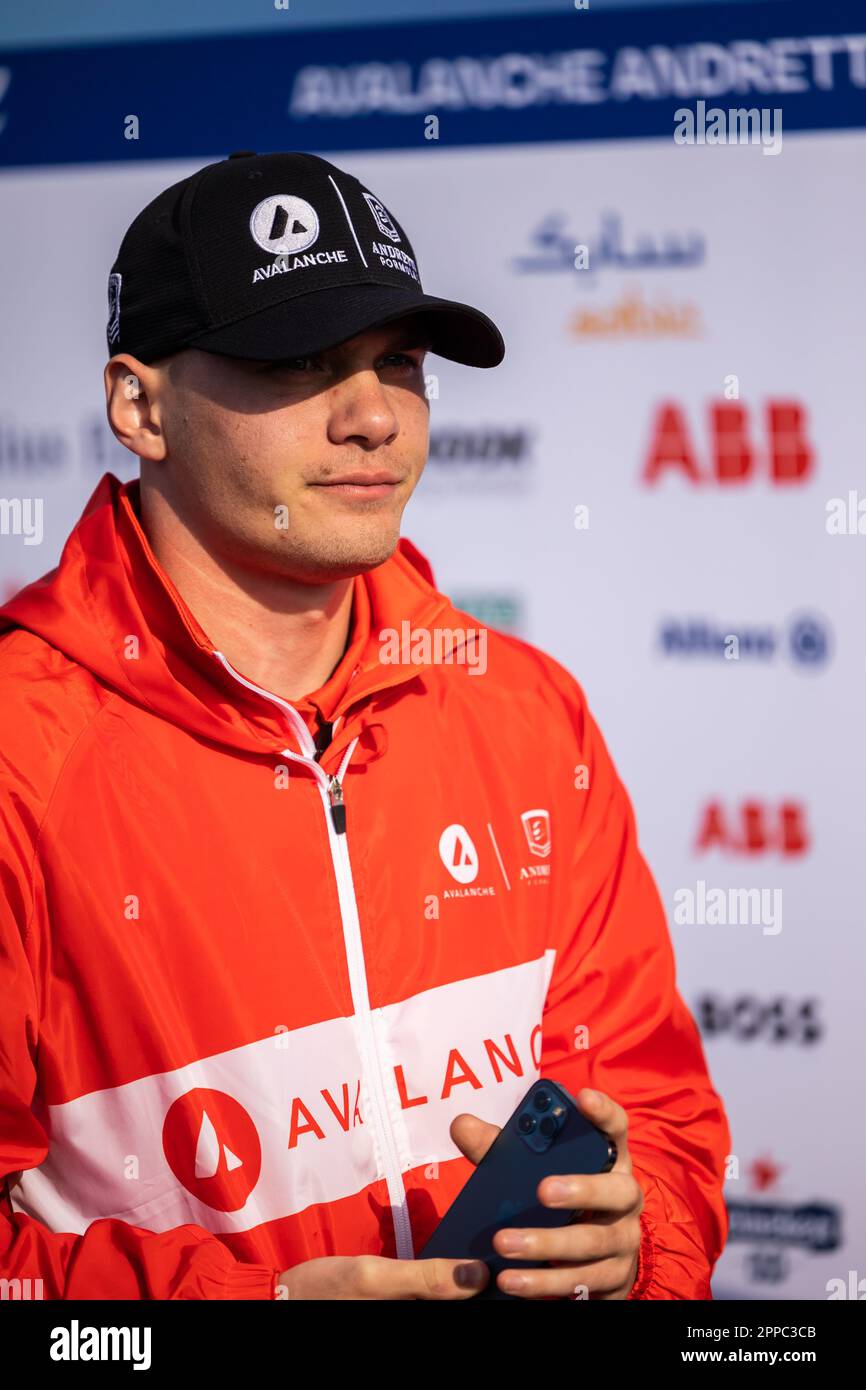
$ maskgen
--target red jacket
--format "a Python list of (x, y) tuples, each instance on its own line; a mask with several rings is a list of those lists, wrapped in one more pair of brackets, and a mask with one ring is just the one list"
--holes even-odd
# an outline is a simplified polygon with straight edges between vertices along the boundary
[[(235, 672), (213, 646), (151, 552), (138, 517), (138, 487), (105, 474), (66, 544), (59, 566), (0, 609), (0, 991), (0, 1276), (41, 1279), (44, 1298), (272, 1298), (278, 1272), (318, 1255), (371, 1253), (412, 1258), (473, 1169), (448, 1136), (451, 1118), (465, 1110), (501, 1125), (538, 1074), (607, 1092), (629, 1112), (631, 1160), (645, 1195), (636, 1299), (711, 1298), (709, 1278), (728, 1231), (721, 1184), (730, 1138), (725, 1111), (709, 1077), (697, 1028), (678, 991), (663, 906), (637, 842), (632, 807), (576, 680), (550, 656), (507, 634), (460, 639), (479, 624), (437, 591), (428, 563), (405, 538), (388, 561), (354, 581), (353, 625), (345, 657), (320, 691), (293, 707)], [(334, 724), (332, 739), (317, 762), (312, 736), (318, 716)], [(386, 628), (402, 635), (388, 661), (381, 640)]]

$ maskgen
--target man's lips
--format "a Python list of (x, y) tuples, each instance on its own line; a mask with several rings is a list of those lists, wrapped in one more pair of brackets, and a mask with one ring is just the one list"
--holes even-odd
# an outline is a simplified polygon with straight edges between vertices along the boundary
[(340, 475), (334, 478), (311, 484), (311, 486), (325, 489), (344, 496), (364, 498), (370, 500), (391, 495), (394, 489), (402, 480), (389, 472), (382, 470), (368, 473)]

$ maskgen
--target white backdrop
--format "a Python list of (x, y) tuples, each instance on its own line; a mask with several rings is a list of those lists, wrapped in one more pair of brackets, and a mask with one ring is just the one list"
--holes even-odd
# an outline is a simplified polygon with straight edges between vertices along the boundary
[[(403, 530), (430, 557), (440, 588), (493, 626), (507, 626), (560, 659), (582, 683), (635, 804), (641, 840), (668, 909), (682, 992), (701, 1024), (710, 1071), (728, 1109), (735, 1143), (728, 1194), (734, 1229), (713, 1283), (716, 1298), (826, 1299), (829, 1280), (866, 1277), (859, 997), (866, 968), (862, 898), (865, 535), (828, 535), (827, 501), (862, 495), (866, 423), (863, 229), (866, 224), (866, 133), (786, 133), (782, 154), (770, 159), (754, 146), (680, 147), (663, 138), (327, 154), (381, 196), (413, 238), (426, 291), (473, 302), (500, 323), (508, 348), (504, 364), (486, 372), (432, 358), (431, 457)], [(0, 535), (0, 584), (4, 597), (55, 564), (65, 537), (104, 469), (131, 477), (137, 464), (106, 431), (101, 380), (106, 276), (126, 224), (157, 191), (226, 151), (198, 159), (7, 170), (1, 176), (0, 495), (44, 497), (43, 544)], [(781, 889), (781, 926), (678, 924), (674, 894), (702, 880), (710, 887)], [(767, 411), (772, 402), (797, 405), (812, 461), (801, 479), (778, 483), (771, 475)], [(714, 478), (711, 409), (742, 407), (755, 457), (752, 476), (730, 483)], [(671, 464), (652, 483), (643, 479), (659, 409), (667, 404), (687, 433), (700, 481)], [(699, 650), (698, 629), (740, 635), (738, 661)], [(590, 269), (575, 271), (561, 248), (588, 245)], [(722, 842), (700, 849), (697, 838), (709, 814)], [(816, 660), (797, 659), (791, 635), (811, 640)], [(588, 527), (575, 529), (575, 506), (588, 507)]]

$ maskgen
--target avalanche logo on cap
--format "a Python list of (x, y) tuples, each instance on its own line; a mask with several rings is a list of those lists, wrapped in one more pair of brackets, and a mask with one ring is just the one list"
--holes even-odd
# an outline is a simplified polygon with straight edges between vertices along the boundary
[(395, 243), (400, 241), (401, 237), (389, 214), (382, 203), (369, 192), (364, 192), (363, 195), (374, 217), (380, 232)]
[(319, 233), (319, 218), (311, 204), (302, 198), (290, 195), (272, 195), (259, 203), (254, 209), (250, 218), (250, 233), (259, 247), (276, 255), (293, 253), (305, 250), (317, 240)]

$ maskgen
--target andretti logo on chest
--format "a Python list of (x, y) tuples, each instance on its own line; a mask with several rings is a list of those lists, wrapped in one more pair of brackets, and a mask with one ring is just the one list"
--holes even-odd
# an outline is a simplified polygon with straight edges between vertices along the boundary
[[(551, 849), (550, 816), (548, 809), (537, 808), (521, 812), (521, 821), (530, 853), (537, 860), (549, 860)], [(522, 881), (536, 883), (550, 881), (550, 862), (540, 863), (521, 864), (519, 877)]]

